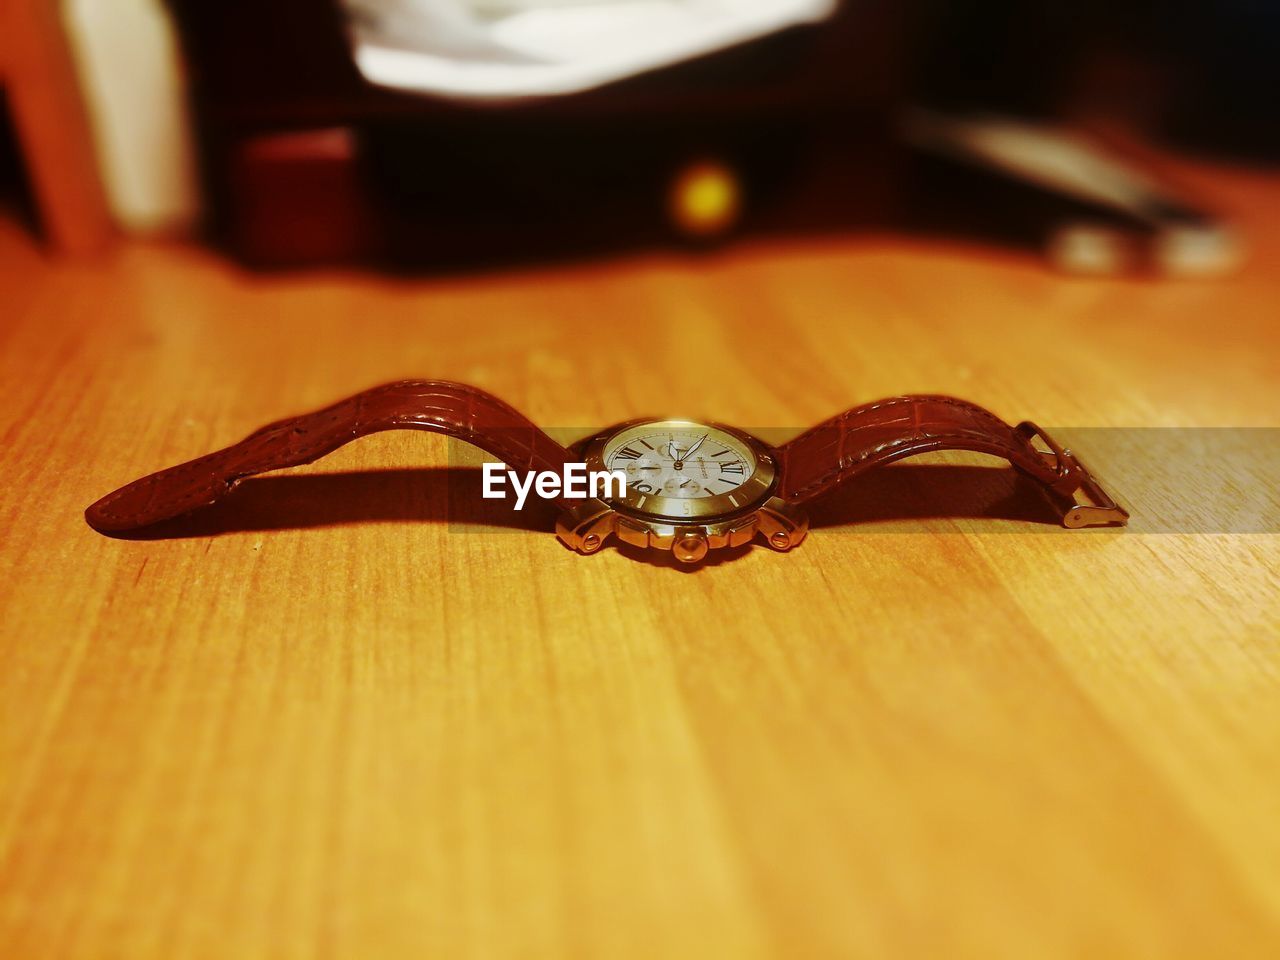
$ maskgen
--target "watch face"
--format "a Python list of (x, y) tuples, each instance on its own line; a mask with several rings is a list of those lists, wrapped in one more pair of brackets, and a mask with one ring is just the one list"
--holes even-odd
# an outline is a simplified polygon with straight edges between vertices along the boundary
[(728, 514), (750, 509), (766, 498), (773, 481), (773, 465), (766, 449), (757, 441), (727, 428), (684, 420), (660, 420), (626, 424), (607, 437), (595, 452), (604, 469), (620, 471), (626, 475), (626, 495), (618, 502), (642, 514), (680, 519)]

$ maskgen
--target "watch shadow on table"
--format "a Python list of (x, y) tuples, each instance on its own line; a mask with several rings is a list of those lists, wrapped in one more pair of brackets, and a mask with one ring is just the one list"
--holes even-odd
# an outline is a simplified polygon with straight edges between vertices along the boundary
[[(480, 469), (438, 466), (354, 472), (269, 475), (247, 479), (221, 501), (183, 517), (136, 530), (107, 534), (120, 539), (145, 540), (200, 538), (243, 532), (315, 528), (372, 523), (444, 523), (461, 533), (500, 530), (551, 531), (554, 527), (556, 508), (532, 496), (521, 511), (514, 511), (510, 500), (482, 499)], [(812, 528), (847, 527), (850, 532), (915, 532), (938, 527), (921, 522), (942, 519), (990, 519), (1059, 527), (1061, 515), (1036, 483), (1009, 468), (954, 465), (895, 464), (852, 479), (808, 508)], [(621, 546), (617, 550), (638, 560), (689, 569), (662, 553)], [(708, 561), (722, 563), (744, 556), (752, 546), (714, 552)]]
[(445, 523), (461, 530), (482, 529), (553, 530), (556, 511), (549, 503), (531, 495), (521, 511), (512, 510), (512, 501), (481, 498), (482, 476), (481, 469), (437, 466), (348, 472), (265, 475), (245, 479), (220, 501), (183, 516), (130, 531), (108, 532), (108, 536), (131, 540), (154, 540), (200, 538), (236, 533), (316, 528), (375, 523)]

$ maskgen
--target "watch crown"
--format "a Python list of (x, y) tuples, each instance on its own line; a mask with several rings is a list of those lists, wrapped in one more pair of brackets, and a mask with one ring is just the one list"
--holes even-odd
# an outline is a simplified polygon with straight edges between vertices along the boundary
[(684, 532), (679, 535), (673, 544), (672, 550), (677, 560), (686, 563), (698, 562), (706, 556), (709, 547), (707, 537), (699, 532)]

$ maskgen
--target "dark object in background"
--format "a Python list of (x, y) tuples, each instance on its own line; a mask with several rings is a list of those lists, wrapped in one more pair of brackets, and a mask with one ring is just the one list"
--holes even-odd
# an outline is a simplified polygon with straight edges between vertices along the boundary
[[(1113, 215), (1037, 187), (934, 158), (915, 160), (896, 138), (896, 120), (910, 102), (954, 115), (1004, 114), (1052, 121), (1094, 119), (1150, 137), (1168, 135), (1196, 149), (1264, 159), (1280, 157), (1271, 99), (1280, 87), (1280, 10), (1239, 0), (1189, 5), (1123, 4), (1091, 0), (1069, 5), (1000, 0), (849, 0), (828, 23), (797, 28), (706, 57), (581, 94), (503, 106), (456, 103), (372, 87), (354, 67), (336, 0), (277, 0), (268, 4), (171, 0), (186, 50), (213, 236), (250, 264), (279, 265), (366, 259), (431, 269), (684, 242), (669, 215), (669, 192), (684, 170), (702, 160), (731, 172), (742, 203), (735, 229), (746, 233), (921, 225), (1041, 249), (1063, 222), (1082, 217), (1103, 223)], [(1123, 231), (1146, 228), (1123, 216), (1112, 225)]]
[[(252, 264), (279, 265), (373, 257), (412, 267), (454, 266), (517, 258), (561, 256), (680, 241), (666, 209), (671, 183), (689, 163), (712, 158), (737, 174), (743, 199), (741, 229), (748, 231), (880, 223), (888, 217), (896, 173), (892, 116), (901, 102), (905, 22), (898, 5), (888, 0), (849, 3), (829, 23), (796, 28), (710, 56), (580, 94), (534, 102), (480, 106), (410, 95), (367, 85), (352, 62), (335, 0), (278, 0), (274, 2), (171, 0), (187, 55), (213, 236)], [(345, 162), (325, 147), (338, 135), (353, 146)], [(289, 136), (288, 162), (281, 161), (281, 135)]]
[(5, 93), (0, 88), (0, 208), (6, 212), (16, 214), (25, 227), (34, 231), (38, 229), (38, 218), (31, 189), (23, 164), (14, 124)]
[(1280, 164), (1280, 125), (1277, 121), (1276, 97), (1280, 87), (1280, 5), (1268, 0), (1204, 0), (1197, 4), (1167, 4), (1160, 7), (1170, 68), (1170, 104), (1160, 128), (1176, 142), (1243, 158)]
[[(921, 0), (918, 67), (909, 84), (913, 102), (961, 124), (1028, 122), (1027, 129), (1097, 140), (1101, 157), (1115, 133), (1125, 147), (1169, 141), (1181, 149), (1255, 162), (1280, 160), (1280, 129), (1273, 121), (1275, 89), (1280, 89), (1280, 7), (1236, 0), (1173, 5), (1086, 0), (1070, 5), (1005, 0)], [(908, 224), (929, 232), (981, 234), (983, 239), (1045, 251), (1058, 267), (1076, 272), (1116, 273), (1134, 270), (1168, 276), (1213, 276), (1232, 269), (1246, 245), (1196, 197), (1151, 172), (1162, 165), (1138, 148), (1136, 161), (1122, 149), (1118, 158), (1132, 173), (1114, 179), (1087, 158), (1059, 156), (1049, 165), (1061, 170), (1074, 164), (1084, 177), (1117, 181), (1090, 200), (1086, 191), (1051, 186), (1052, 177), (1017, 175), (1006, 162), (975, 163), (972, 151), (934, 149), (913, 155)]]
[(237, 215), (227, 221), (231, 245), (249, 262), (274, 265), (352, 261), (362, 259), (375, 251), (375, 232), (369, 200), (358, 169), (358, 147), (347, 127), (261, 135), (246, 139), (228, 156), (228, 191), (235, 199)]
[(1275, 98), (1280, 86), (1280, 5), (1254, 0), (1204, 0), (1174, 4), (1143, 0), (1119, 4), (1111, 0), (1082, 0), (1069, 4), (1012, 0), (919, 0), (919, 66), (910, 83), (912, 100), (952, 113), (1002, 113), (1042, 119), (1060, 119), (1067, 116), (1103, 117), (1155, 138), (1167, 139), (1200, 152), (1274, 163), (1280, 161), (1280, 126), (1275, 121)]
[(707, 244), (723, 238), (718, 232), (688, 235), (671, 216), (671, 192), (687, 166), (710, 160), (733, 176), (743, 209), (730, 231), (754, 233), (846, 228), (891, 220), (894, 214), (893, 187), (899, 170), (891, 127), (868, 118), (825, 126), (821, 119), (767, 114), (757, 118), (693, 114), (689, 116), (593, 117), (588, 120), (516, 115), (486, 122), (483, 117), (456, 124), (371, 124), (364, 130), (365, 168), (373, 185), (388, 258), (407, 267), (450, 266), (527, 259), (533, 256), (590, 256), (632, 248)]
[(949, 213), (955, 221), (949, 231), (964, 230), (963, 223), (981, 223), (987, 238), (1002, 232), (1005, 243), (1035, 244), (1057, 269), (1070, 273), (1104, 275), (1139, 272), (1169, 277), (1212, 277), (1228, 273), (1240, 264), (1243, 247), (1240, 237), (1181, 183), (1159, 173), (1160, 159), (1130, 140), (1080, 130), (1069, 125), (1034, 123), (998, 116), (949, 116), (918, 108), (904, 116), (903, 135), (919, 149), (912, 210), (942, 227)]

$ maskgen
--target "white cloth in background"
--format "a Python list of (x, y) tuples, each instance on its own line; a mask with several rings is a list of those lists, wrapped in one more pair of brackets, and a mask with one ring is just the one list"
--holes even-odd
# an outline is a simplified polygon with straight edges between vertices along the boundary
[(793, 25), (820, 21), (832, 15), (840, 0), (542, 0), (342, 0), (351, 15), (351, 34), (356, 64), (365, 78), (374, 84), (431, 95), (472, 100), (505, 100), (558, 95), (582, 91), (762, 37)]

